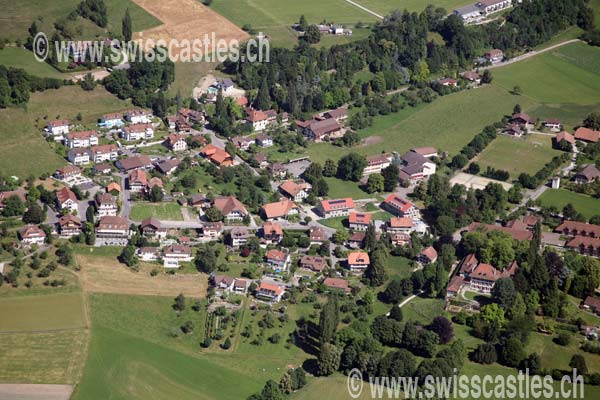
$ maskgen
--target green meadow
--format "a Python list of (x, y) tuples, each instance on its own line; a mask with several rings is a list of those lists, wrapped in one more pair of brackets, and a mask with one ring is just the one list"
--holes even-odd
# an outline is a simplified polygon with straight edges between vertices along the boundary
[(181, 209), (179, 205), (175, 203), (163, 203), (159, 204), (147, 203), (138, 203), (133, 205), (131, 212), (131, 217), (133, 220), (140, 221), (151, 217), (163, 220), (179, 221), (183, 220)]
[(600, 199), (563, 189), (547, 189), (538, 199), (543, 206), (554, 206), (560, 211), (562, 211), (563, 207), (570, 203), (573, 205), (576, 210), (584, 215), (588, 219), (595, 215), (600, 214)]

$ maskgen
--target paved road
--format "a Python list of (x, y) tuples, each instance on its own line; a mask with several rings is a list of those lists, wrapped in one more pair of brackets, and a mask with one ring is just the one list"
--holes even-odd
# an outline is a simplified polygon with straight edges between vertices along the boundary
[(495, 69), (521, 61), (525, 60), (538, 55), (572, 43), (576, 43), (582, 41), (579, 39), (570, 39), (572, 40), (567, 40), (540, 50), (533, 50), (519, 56), (513, 58), (509, 60), (495, 64), (489, 66), (481, 67), (482, 70), (489, 69)]

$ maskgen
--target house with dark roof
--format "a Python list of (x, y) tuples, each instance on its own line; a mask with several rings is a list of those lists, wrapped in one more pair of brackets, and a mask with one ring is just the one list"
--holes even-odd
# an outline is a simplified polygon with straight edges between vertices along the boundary
[(431, 246), (429, 246), (423, 250), (417, 255), (416, 260), (422, 264), (424, 265), (431, 264), (437, 261), (438, 255), (436, 250)]
[(589, 164), (585, 166), (578, 172), (572, 177), (574, 181), (579, 184), (588, 184), (594, 182), (600, 178), (600, 172), (594, 164)]

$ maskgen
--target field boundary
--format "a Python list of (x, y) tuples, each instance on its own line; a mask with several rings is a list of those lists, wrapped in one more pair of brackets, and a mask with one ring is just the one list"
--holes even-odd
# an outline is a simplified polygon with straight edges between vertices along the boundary
[(350, 4), (355, 6), (364, 11), (382, 20), (384, 19), (384, 17), (365, 7), (351, 0), (343, 0)]

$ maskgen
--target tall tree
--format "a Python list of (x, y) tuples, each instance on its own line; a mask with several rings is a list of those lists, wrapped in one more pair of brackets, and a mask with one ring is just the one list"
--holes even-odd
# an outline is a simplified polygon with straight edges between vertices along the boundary
[(265, 76), (262, 81), (254, 103), (255, 107), (260, 110), (267, 110), (271, 108), (271, 102), (268, 87), (267, 79)]
[(334, 297), (330, 297), (327, 302), (323, 307), (321, 311), (319, 325), (319, 339), (321, 343), (325, 343), (329, 342), (334, 338), (338, 323), (339, 323), (339, 313), (337, 299)]
[(133, 30), (132, 29), (132, 22), (131, 17), (129, 12), (129, 8), (127, 8), (124, 16), (122, 22), (122, 32), (124, 39), (126, 42), (130, 42), (132, 39)]

